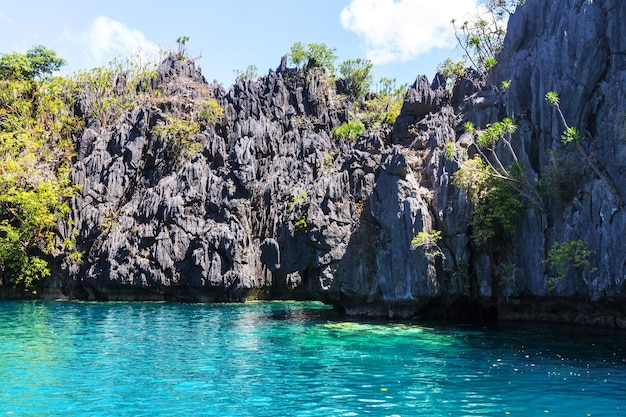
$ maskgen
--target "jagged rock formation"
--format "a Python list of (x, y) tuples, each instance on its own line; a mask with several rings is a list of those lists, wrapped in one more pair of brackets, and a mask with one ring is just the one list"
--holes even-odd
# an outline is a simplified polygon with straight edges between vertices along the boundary
[[(102, 127), (93, 122), (80, 139), (72, 179), (83, 188), (72, 202), (72, 221), (60, 225), (61, 238), (76, 236), (77, 246), (84, 254), (81, 264), (62, 256), (54, 294), (93, 299), (157, 299), (203, 301), (240, 301), (250, 298), (312, 298), (329, 302), (349, 313), (396, 317), (496, 316), (508, 318), (557, 320), (625, 326), (625, 246), (626, 216), (621, 202), (626, 194), (626, 183), (621, 179), (625, 166), (626, 31), (626, 5), (620, 0), (570, 1), (528, 0), (510, 20), (508, 36), (492, 81), (512, 80), (507, 92), (480, 91), (464, 79), (450, 92), (445, 79), (438, 75), (432, 83), (420, 76), (409, 90), (393, 130), (370, 131), (354, 144), (334, 138), (330, 130), (347, 120), (350, 106), (341, 88), (316, 68), (305, 71), (286, 68), (284, 59), (278, 69), (257, 80), (240, 80), (227, 91), (217, 85), (208, 85), (192, 63), (171, 59), (162, 63), (153, 87), (182, 100), (207, 89), (227, 111), (221, 123), (204, 125), (196, 140), (201, 143), (201, 151), (179, 164), (170, 142), (153, 134), (155, 126), (166, 124), (166, 115), (186, 111), (176, 101), (134, 109), (114, 125)], [(471, 152), (472, 143), (460, 126), (469, 119), (481, 128), (508, 115), (520, 125), (513, 143), (524, 167), (546, 190), (544, 208), (527, 205), (512, 240), (502, 243), (498, 255), (472, 246), (466, 193), (450, 183), (457, 164), (444, 158), (448, 140)], [(580, 238), (594, 251), (587, 268), (571, 270), (567, 278), (548, 289), (545, 260), (552, 243)], [(550, 89), (560, 92), (566, 118), (592, 138), (582, 144), (614, 185), (618, 195), (575, 153), (560, 143), (561, 121), (543, 98)], [(441, 254), (435, 255), (411, 247), (411, 239), (421, 230), (442, 232)]]

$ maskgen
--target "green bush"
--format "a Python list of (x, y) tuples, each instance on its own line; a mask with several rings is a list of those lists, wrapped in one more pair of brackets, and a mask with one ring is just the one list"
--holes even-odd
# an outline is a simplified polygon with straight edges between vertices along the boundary
[(466, 68), (466, 63), (463, 61), (453, 61), (448, 58), (438, 65), (437, 71), (444, 75), (448, 81), (446, 82), (448, 83), (447, 87), (452, 88), (456, 84), (457, 80), (461, 79), (465, 74)]
[(366, 129), (378, 129), (385, 125), (392, 125), (400, 114), (407, 88), (405, 84), (397, 88), (395, 86), (395, 80), (385, 79), (384, 78), (379, 81), (379, 87), (377, 92), (371, 95), (365, 100), (355, 103), (355, 110), (351, 115), (354, 120), (363, 123)]
[(308, 227), (307, 220), (307, 213), (306, 208), (308, 201), (308, 197), (306, 191), (300, 191), (292, 197), (288, 204), (288, 212), (292, 219), (292, 223), (296, 231), (301, 232), (306, 232)]
[(118, 59), (113, 60), (108, 66), (95, 68), (89, 71), (80, 72), (73, 75), (72, 80), (86, 92), (86, 102), (88, 115), (99, 121), (102, 127), (109, 125), (127, 111), (147, 103), (155, 103), (158, 99), (156, 91), (150, 91), (151, 80), (156, 76), (157, 62), (144, 62), (137, 54), (124, 60)]
[(592, 251), (587, 249), (585, 242), (579, 240), (568, 240), (561, 243), (555, 242), (549, 251), (547, 257), (543, 262), (551, 273), (548, 278), (547, 283), (547, 288), (552, 291), (556, 284), (565, 279), (572, 270), (581, 270), (590, 266), (590, 258)]
[(225, 108), (221, 107), (217, 100), (212, 98), (207, 100), (202, 106), (198, 113), (197, 117), (200, 122), (208, 123), (213, 124), (217, 123), (222, 120), (225, 115)]
[(197, 153), (202, 149), (202, 144), (197, 141), (197, 137), (200, 131), (200, 127), (199, 123), (168, 115), (166, 118), (166, 123), (162, 125), (157, 125), (153, 130), (153, 135), (164, 140), (168, 145), (174, 157), (177, 164), (181, 163), (185, 160)]
[(355, 142), (359, 136), (365, 132), (365, 125), (360, 121), (348, 121), (339, 126), (332, 129), (332, 133), (337, 137), (341, 139), (346, 139)]
[(510, 182), (499, 176), (492, 175), (491, 169), (480, 156), (476, 156), (464, 162), (462, 167), (454, 173), (452, 179), (454, 184), (467, 190), (473, 208), (473, 212), (470, 221), (472, 242), (478, 247), (482, 247), (498, 238), (502, 239), (515, 230), (514, 219), (523, 211), (523, 205), (520, 199), (520, 195)]

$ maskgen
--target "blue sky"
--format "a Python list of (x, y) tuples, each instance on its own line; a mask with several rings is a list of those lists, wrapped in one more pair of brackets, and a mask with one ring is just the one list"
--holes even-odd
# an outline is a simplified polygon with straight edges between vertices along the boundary
[(376, 80), (382, 77), (396, 79), (398, 84), (412, 83), (418, 75), (425, 74), (432, 80), (437, 65), (447, 57), (459, 58), (460, 54), (455, 45), (450, 23), (452, 18), (465, 19), (476, 10), (476, 0), (219, 0), (191, 1), (131, 0), (49, 1), (32, 0), (28, 1), (5, 1), (0, 3), (0, 53), (23, 52), (35, 45), (44, 44), (69, 62), (64, 72), (87, 69), (107, 64), (114, 56), (127, 56), (138, 51), (157, 56), (160, 49), (173, 50), (177, 49), (176, 38), (188, 35), (187, 51), (193, 57), (200, 57), (197, 62), (208, 81), (217, 80), (226, 87), (233, 83), (235, 70), (244, 70), (250, 65), (255, 65), (260, 75), (278, 66), (281, 59), (295, 42), (322, 43), (335, 48), (340, 61), (357, 58), (367, 58), (373, 61)]

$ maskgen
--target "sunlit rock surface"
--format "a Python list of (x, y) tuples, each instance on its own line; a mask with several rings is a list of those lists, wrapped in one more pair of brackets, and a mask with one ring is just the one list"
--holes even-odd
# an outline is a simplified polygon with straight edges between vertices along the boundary
[[(175, 105), (137, 107), (109, 127), (91, 123), (78, 142), (72, 178), (83, 187), (72, 203), (71, 220), (60, 225), (61, 238), (76, 236), (77, 246), (84, 254), (81, 264), (59, 255), (59, 274), (48, 294), (102, 300), (242, 301), (251, 298), (311, 298), (326, 301), (353, 315), (436, 318), (471, 317), (551, 320), (625, 326), (626, 216), (622, 201), (626, 195), (626, 34), (626, 4), (620, 0), (571, 1), (529, 0), (510, 19), (508, 34), (492, 82), (511, 81), (508, 90), (479, 89), (469, 80), (461, 80), (450, 90), (439, 74), (432, 82), (420, 75), (409, 89), (394, 128), (368, 132), (353, 143), (335, 138), (331, 130), (348, 120), (351, 107), (342, 89), (319, 70), (298, 71), (282, 65), (257, 80), (239, 80), (227, 90), (216, 84), (208, 84), (192, 63), (168, 58), (160, 67), (153, 86), (173, 97), (190, 98), (207, 88), (225, 110), (225, 119), (200, 131), (201, 150), (179, 163), (169, 144), (154, 135), (154, 127), (185, 110)], [(473, 247), (465, 192), (451, 183), (457, 164), (445, 158), (445, 146), (450, 140), (471, 153), (472, 143), (462, 126), (468, 119), (480, 128), (509, 116), (519, 125), (512, 142), (526, 171), (543, 188), (544, 208), (528, 205), (517, 223), (517, 232), (507, 241), (497, 242), (497, 253)], [(553, 243), (581, 239), (592, 252), (589, 267), (571, 269), (565, 279), (550, 286), (544, 261)], [(576, 151), (560, 143), (561, 120), (543, 98), (551, 90), (558, 91), (566, 119), (589, 137), (581, 144), (617, 189), (617, 196)], [(440, 255), (411, 246), (411, 239), (421, 231), (441, 230)]]

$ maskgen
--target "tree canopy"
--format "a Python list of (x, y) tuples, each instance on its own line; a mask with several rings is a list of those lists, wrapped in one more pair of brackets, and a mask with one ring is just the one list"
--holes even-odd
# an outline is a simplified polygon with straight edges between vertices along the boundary
[(25, 54), (15, 52), (4, 54), (0, 57), (0, 79), (11, 80), (32, 80), (38, 78), (46, 78), (66, 64), (66, 61), (62, 58), (57, 56), (55, 52), (41, 45), (29, 49)]

